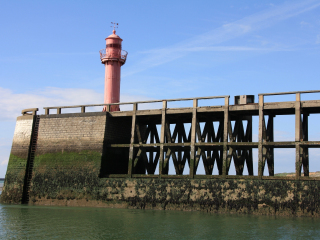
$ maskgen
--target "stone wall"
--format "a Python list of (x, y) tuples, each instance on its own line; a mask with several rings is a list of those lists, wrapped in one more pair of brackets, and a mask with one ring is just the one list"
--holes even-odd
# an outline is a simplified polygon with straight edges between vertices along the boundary
[(38, 157), (42, 155), (53, 153), (77, 153), (86, 150), (94, 151), (101, 154), (102, 152), (106, 123), (106, 113), (91, 114), (70, 114), (48, 115), (41, 115), (40, 117), (39, 130), (37, 144), (36, 156)]
[[(37, 145), (32, 172), (31, 188), (36, 184), (38, 175), (44, 173), (58, 173), (54, 180), (58, 179), (62, 182), (68, 181), (77, 182), (83, 173), (94, 170), (94, 179), (107, 174), (118, 173), (127, 173), (128, 169), (128, 164), (129, 148), (121, 149), (119, 152), (108, 147), (112, 143), (130, 143), (131, 125), (131, 117), (115, 118), (110, 117), (104, 111), (99, 113), (60, 114), (44, 115), (40, 115), (38, 131)], [(14, 203), (20, 203), (22, 199), (30, 142), (33, 120), (32, 116), (26, 117), (19, 117), (17, 123), (12, 146), (11, 156), (9, 161), (6, 179), (5, 188), (1, 197), (1, 202)], [(66, 172), (69, 177), (72, 172), (72, 179), (59, 178), (59, 174)]]
[(29, 152), (32, 131), (34, 118), (33, 116), (22, 116), (17, 118), (17, 120), (14, 134), (11, 152), (9, 159), (5, 180), (3, 190), (1, 196), (1, 201), (9, 203), (17, 203), (22, 201), (24, 184), (25, 180), (26, 170)]

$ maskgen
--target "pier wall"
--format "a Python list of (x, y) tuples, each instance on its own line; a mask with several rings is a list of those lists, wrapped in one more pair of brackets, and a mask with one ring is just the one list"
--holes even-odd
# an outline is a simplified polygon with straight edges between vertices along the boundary
[(34, 116), (22, 116), (17, 118), (12, 145), (11, 151), (8, 164), (4, 185), (6, 190), (2, 189), (1, 200), (3, 202), (12, 202), (17, 203), (21, 202), (23, 194), (25, 183), (26, 173), (28, 158), (30, 147), (31, 136), (32, 132)]
[[(131, 118), (109, 118), (106, 113), (91, 113), (80, 114), (66, 114), (31, 116), (21, 116), (17, 120), (10, 157), (3, 190), (1, 197), (1, 202), (15, 203), (19, 203), (23, 200), (24, 188), (29, 187), (31, 191), (41, 185), (49, 189), (51, 185), (58, 182), (67, 184), (85, 181), (89, 177), (99, 178), (106, 175), (110, 172), (117, 173), (126, 173), (128, 169), (128, 150), (116, 151), (108, 149), (109, 143), (128, 143), (130, 139)], [(33, 159), (30, 159), (31, 155), (30, 148), (33, 124), (36, 117), (39, 117), (38, 133), (35, 153)], [(27, 161), (32, 162), (32, 166), (30, 170), (31, 178), (27, 187), (26, 177), (28, 168)], [(55, 176), (49, 181), (48, 176)]]
[[(215, 97), (210, 98), (224, 98), (225, 105), (198, 107), (198, 99), (192, 99), (192, 108), (167, 108), (167, 100), (162, 100), (162, 109), (138, 110), (138, 103), (133, 103), (133, 111), (99, 112), (85, 112), (87, 106), (81, 106), (81, 113), (61, 113), (62, 107), (45, 108), (45, 115), (36, 115), (35, 109), (32, 116), (23, 111), (23, 116), (18, 117), (7, 172), (1, 197), (1, 202), (18, 204), (88, 206), (141, 208), (184, 210), (201, 210), (211, 212), (229, 212), (286, 215), (319, 216), (319, 203), (320, 178), (309, 177), (309, 148), (320, 148), (320, 141), (308, 141), (308, 115), (320, 113), (320, 100), (300, 101), (300, 94), (305, 92), (297, 92), (295, 102), (271, 103), (264, 103), (262, 94), (258, 97), (260, 102), (241, 105), (229, 105), (229, 96)], [(291, 177), (277, 177), (274, 173), (274, 162), (282, 159), (274, 159), (274, 148), (293, 148), (297, 151), (292, 163), (295, 167), (295, 175)], [(274, 142), (274, 134), (273, 119), (278, 115), (295, 115), (295, 141), (285, 142)], [(252, 142), (252, 116), (259, 116), (258, 142)], [(258, 149), (258, 169), (253, 168), (253, 148)], [(236, 175), (228, 175), (231, 165), (235, 167)], [(198, 172), (199, 164), (203, 164), (205, 174)], [(57, 109), (57, 114), (48, 114), (51, 108)], [(268, 176), (264, 176), (264, 168), (268, 168)], [(212, 174), (215, 167), (218, 171), (218, 175)], [(247, 168), (248, 175), (244, 176), (244, 168)], [(176, 172), (173, 176), (171, 168)]]
[(33, 182), (30, 195), (30, 204), (40, 205), (80, 206), (103, 207), (110, 207), (144, 209), (200, 211), (221, 213), (225, 212), (234, 213), (243, 213), (271, 215), (312, 216), (320, 217), (320, 181), (270, 180), (219, 179), (140, 179), (118, 178), (96, 178), (98, 172), (93, 167), (84, 171), (73, 174), (69, 171), (37, 173), (36, 178)]

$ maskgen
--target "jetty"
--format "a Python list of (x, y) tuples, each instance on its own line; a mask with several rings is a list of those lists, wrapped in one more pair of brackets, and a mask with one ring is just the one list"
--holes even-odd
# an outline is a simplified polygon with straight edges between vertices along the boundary
[[(320, 113), (320, 100), (301, 101), (301, 94), (319, 93), (320, 90), (258, 94), (258, 102), (255, 103), (253, 95), (240, 95), (234, 97), (234, 104), (230, 105), (230, 96), (219, 96), (103, 104), (45, 107), (45, 114), (37, 115), (38, 109), (24, 109), (17, 121), (4, 189), (0, 201), (8, 203), (22, 203), (46, 205), (95, 206), (193, 210), (221, 212), (236, 212), (266, 214), (319, 216), (319, 200), (320, 178), (309, 176), (309, 148), (320, 148), (320, 141), (308, 141), (308, 115)], [(294, 148), (296, 153), (292, 163), (295, 167), (295, 176), (274, 176), (274, 162), (282, 160), (274, 158), (274, 148)], [(279, 115), (293, 115), (295, 123), (295, 141), (274, 141), (274, 118)], [(293, 94), (297, 100), (282, 102), (264, 102), (265, 96), (282, 95)], [(258, 116), (258, 142), (252, 142), (252, 120), (254, 116)], [(253, 169), (253, 148), (258, 149), (258, 169)], [(190, 103), (191, 107), (167, 107), (180, 101)], [(234, 164), (236, 175), (229, 175), (231, 161)], [(214, 99), (222, 99), (224, 105), (212, 105)], [(204, 164), (205, 175), (198, 172), (199, 164)], [(95, 107), (103, 107), (104, 112), (91, 111)], [(169, 166), (174, 168), (175, 174), (169, 174)], [(115, 104), (119, 111), (110, 111)], [(213, 174), (214, 167), (218, 169), (218, 175)], [(264, 176), (264, 168), (268, 168), (268, 175)], [(244, 176), (244, 167), (248, 174)], [(185, 167), (189, 169), (186, 174)]]

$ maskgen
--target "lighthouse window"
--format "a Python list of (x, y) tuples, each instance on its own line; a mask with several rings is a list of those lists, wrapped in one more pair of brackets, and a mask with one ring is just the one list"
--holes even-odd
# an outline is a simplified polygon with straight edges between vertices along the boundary
[(119, 44), (107, 44), (107, 48), (111, 47), (116, 48), (117, 48), (121, 49), (121, 45)]

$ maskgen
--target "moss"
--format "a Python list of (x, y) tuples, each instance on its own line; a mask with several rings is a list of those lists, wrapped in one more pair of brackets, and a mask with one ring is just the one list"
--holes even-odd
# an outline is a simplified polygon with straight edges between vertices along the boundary
[(35, 168), (42, 167), (64, 167), (69, 168), (67, 167), (81, 166), (81, 165), (90, 163), (100, 168), (101, 157), (101, 153), (94, 151), (81, 151), (79, 152), (64, 152), (50, 153), (39, 155), (36, 156), (34, 160), (34, 166)]
[(0, 201), (3, 203), (21, 203), (23, 194), (24, 181), (25, 177), (26, 171), (27, 160), (16, 156), (12, 154), (10, 154), (5, 180), (3, 190), (1, 194), (1, 198)]

